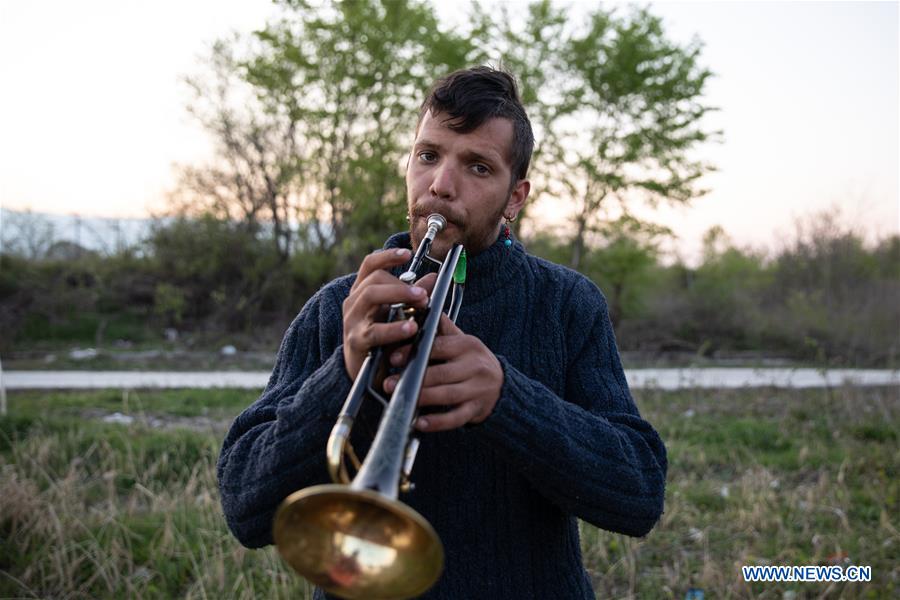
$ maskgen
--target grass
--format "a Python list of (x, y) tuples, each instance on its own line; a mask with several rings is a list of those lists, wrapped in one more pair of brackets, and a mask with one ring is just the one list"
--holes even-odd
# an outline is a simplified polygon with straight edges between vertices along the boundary
[[(644, 417), (656, 426), (668, 446), (670, 465), (665, 513), (658, 527), (644, 540), (632, 540), (583, 526), (585, 559), (600, 597), (683, 597), (687, 587), (701, 587), (709, 597), (799, 598), (896, 597), (900, 588), (900, 536), (898, 518), (900, 514), (900, 401), (896, 389), (847, 389), (802, 391), (777, 390), (657, 393), (643, 392), (637, 399)], [(740, 575), (740, 565), (767, 565), (852, 564), (873, 566), (873, 582), (866, 584), (744, 583)]]
[[(708, 598), (889, 598), (900, 592), (900, 402), (896, 389), (844, 389), (811, 391), (776, 390), (640, 392), (636, 398), (644, 416), (657, 427), (668, 445), (670, 466), (665, 515), (648, 538), (634, 539), (582, 525), (584, 559), (599, 598), (682, 598), (689, 587), (703, 588)], [(0, 419), (0, 597), (117, 598), (121, 597), (202, 598), (309, 597), (309, 587), (282, 564), (274, 550), (248, 551), (231, 538), (220, 514), (213, 466), (227, 422), (256, 397), (253, 392), (225, 390), (183, 390), (151, 392), (12, 393), (9, 416)], [(872, 565), (872, 583), (744, 583), (739, 575), (742, 564), (833, 564)], [(139, 417), (131, 426), (104, 424), (100, 416), (118, 411)]]
[[(7, 370), (58, 370), (167, 371), (219, 371), (250, 370), (271, 371), (276, 355), (271, 351), (246, 350), (243, 346), (234, 355), (222, 355), (220, 347), (203, 349), (188, 349), (171, 343), (167, 347), (153, 346), (124, 349), (108, 345), (99, 347), (94, 357), (74, 358), (69, 354), (75, 348), (56, 346), (35, 347), (3, 354), (3, 368)], [(94, 343), (87, 343), (82, 347), (93, 347)]]

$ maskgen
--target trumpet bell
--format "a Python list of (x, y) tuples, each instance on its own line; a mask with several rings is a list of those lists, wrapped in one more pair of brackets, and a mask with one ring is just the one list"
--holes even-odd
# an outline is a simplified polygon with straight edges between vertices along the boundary
[(443, 566), (443, 547), (434, 529), (421, 515), (403, 503), (370, 490), (356, 490), (344, 485), (329, 484), (310, 487), (293, 493), (282, 502), (276, 514), (273, 531), (277, 548), (283, 559), (308, 580), (330, 593), (349, 599), (388, 600), (410, 598), (428, 590), (440, 576)]

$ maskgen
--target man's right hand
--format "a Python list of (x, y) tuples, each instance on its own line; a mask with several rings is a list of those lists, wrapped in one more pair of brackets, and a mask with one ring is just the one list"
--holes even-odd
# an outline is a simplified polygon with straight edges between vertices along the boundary
[(362, 262), (356, 280), (343, 304), (343, 352), (347, 372), (351, 379), (355, 379), (370, 348), (402, 341), (414, 335), (417, 329), (416, 321), (403, 319), (392, 323), (382, 322), (386, 314), (385, 307), (395, 303), (403, 303), (416, 308), (424, 308), (428, 301), (428, 291), (417, 285), (412, 286), (405, 284), (385, 270), (408, 263), (412, 253), (406, 249), (392, 249), (370, 253)]

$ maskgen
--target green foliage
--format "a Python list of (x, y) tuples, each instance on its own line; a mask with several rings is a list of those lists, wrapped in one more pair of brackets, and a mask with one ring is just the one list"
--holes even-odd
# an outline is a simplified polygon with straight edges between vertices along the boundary
[[(659, 291), (660, 253), (658, 248), (659, 240), (671, 234), (667, 230), (625, 217), (608, 224), (604, 229), (605, 244), (599, 247), (591, 248), (582, 262), (580, 272), (592, 279), (601, 289), (607, 298), (612, 324), (617, 328), (624, 320), (641, 318), (646, 308), (648, 298)], [(565, 263), (570, 251), (569, 245), (549, 233), (540, 233), (528, 243), (529, 251), (557, 263)]]
[(1, 342), (7, 350), (17, 342), (102, 346), (118, 340), (137, 342), (160, 339), (164, 327), (201, 331), (208, 327), (220, 335), (251, 330), (263, 325), (268, 334), (274, 328), (281, 332), (304, 300), (329, 278), (334, 263), (313, 251), (299, 253), (285, 263), (265, 233), (248, 229), (246, 225), (205, 215), (199, 218), (181, 218), (157, 222), (142, 251), (127, 250), (108, 257), (88, 256), (73, 260), (29, 260), (3, 255), (0, 309), (0, 323), (8, 333)]
[(572, 114), (580, 124), (590, 123), (579, 140), (582, 148), (566, 148), (572, 157), (563, 161), (567, 166), (567, 183), (571, 196), (580, 198), (577, 213), (572, 265), (578, 267), (586, 233), (594, 227), (607, 198), (618, 198), (621, 203), (629, 191), (643, 192), (643, 197), (652, 202), (662, 199), (683, 203), (705, 192), (696, 187), (697, 180), (712, 167), (690, 158), (690, 151), (713, 136), (702, 128), (702, 119), (711, 109), (700, 101), (711, 72), (699, 64), (700, 43), (683, 48), (666, 39), (660, 19), (641, 8), (624, 19), (599, 10), (590, 16), (588, 30), (569, 41), (567, 55), (570, 69), (586, 84), (579, 91), (580, 104)]
[[(464, 65), (470, 41), (439, 29), (431, 6), (408, 0), (326, 2), (320, 5), (297, 0), (283, 1), (280, 15), (250, 40), (220, 41), (210, 59), (210, 71), (218, 84), (192, 79), (197, 98), (193, 111), (220, 145), (220, 164), (189, 171), (182, 185), (181, 209), (190, 211), (192, 194), (206, 199), (221, 219), (226, 215), (252, 223), (271, 222), (278, 248), (285, 259), (295, 251), (316, 250), (329, 256), (336, 271), (353, 270), (362, 256), (381, 244), (386, 234), (404, 226), (405, 188), (398, 171), (412, 132), (421, 95), (435, 75)], [(238, 87), (249, 99), (239, 109), (233, 93), (205, 94), (223, 87)], [(291, 223), (302, 224), (295, 232)]]
[[(898, 235), (868, 245), (860, 235), (844, 227), (834, 215), (825, 214), (812, 218), (808, 232), (787, 243), (786, 247), (774, 256), (735, 247), (718, 227), (707, 233), (702, 261), (695, 269), (681, 264), (663, 265), (651, 239), (631, 230), (610, 238), (607, 244), (588, 251), (581, 271), (595, 281), (607, 297), (620, 348), (651, 354), (673, 352), (714, 357), (725, 357), (749, 351), (827, 365), (896, 365), (900, 346), (900, 283)], [(566, 246), (551, 235), (540, 234), (529, 243), (529, 251), (558, 262), (566, 256)]]
[[(623, 15), (601, 8), (592, 11), (584, 23), (576, 23), (547, 0), (529, 2), (521, 19), (504, 4), (473, 7), (467, 31), (451, 32), (439, 28), (432, 6), (415, 0), (377, 0), (333, 1), (282, 0), (280, 14), (250, 40), (223, 40), (216, 46), (208, 64), (217, 85), (191, 80), (198, 99), (191, 110), (219, 143), (221, 165), (186, 172), (183, 189), (189, 207), (191, 193), (219, 208), (216, 215), (238, 215), (248, 222), (270, 219), (283, 255), (311, 245), (334, 257), (339, 271), (355, 269), (361, 256), (379, 245), (387, 233), (402, 227), (406, 193), (398, 171), (411, 137), (418, 108), (427, 88), (437, 77), (459, 67), (482, 63), (502, 64), (520, 79), (523, 99), (533, 119), (538, 141), (532, 166), (533, 196), (557, 197), (574, 204), (576, 212), (571, 264), (577, 269), (589, 238), (609, 219), (608, 199), (616, 198), (622, 206), (635, 190), (651, 201), (685, 202), (702, 193), (695, 181), (711, 167), (690, 158), (693, 148), (716, 136), (702, 127), (702, 119), (711, 109), (700, 101), (711, 73), (700, 65), (700, 43), (680, 46), (667, 39), (660, 19), (641, 8)], [(232, 96), (250, 96), (239, 110)], [(295, 237), (287, 223), (302, 223)], [(244, 95), (221, 91), (238, 86)]]
[[(674, 353), (725, 358), (743, 352), (784, 356), (821, 365), (896, 365), (900, 347), (897, 332), (900, 327), (900, 255), (897, 236), (872, 244), (837, 224), (830, 232), (821, 227), (821, 215), (805, 234), (787, 242), (783, 250), (771, 256), (734, 246), (720, 230), (708, 233), (702, 262), (696, 267), (664, 263), (658, 246), (668, 233), (625, 218), (604, 228), (605, 244), (588, 250), (581, 269), (606, 295), (620, 348), (647, 356)], [(170, 327), (218, 338), (236, 333), (250, 334), (270, 347), (306, 300), (338, 269), (335, 256), (312, 249), (297, 251), (284, 263), (264, 231), (250, 232), (242, 224), (208, 217), (160, 221), (142, 251), (127, 251), (108, 257), (86, 256), (73, 260), (29, 260), (7, 255), (0, 256), (0, 317), (4, 332), (3, 347), (70, 344), (102, 346), (118, 340), (158, 343), (163, 328)], [(526, 242), (530, 252), (557, 262), (565, 262), (570, 247), (545, 231)]]
[(29, 270), (29, 261), (22, 257), (16, 255), (4, 253), (0, 255), (0, 301), (3, 301), (5, 307), (5, 302), (16, 295), (23, 287), (23, 280)]
[(186, 296), (182, 289), (165, 282), (162, 282), (156, 285), (154, 296), (154, 313), (162, 317), (169, 323), (173, 325), (180, 325), (182, 321), (182, 317), (186, 308), (187, 304)]
[(184, 318), (196, 324), (210, 318), (233, 330), (249, 327), (265, 306), (282, 305), (276, 297), (290, 291), (290, 283), (279, 276), (283, 271), (280, 256), (266, 239), (240, 223), (219, 220), (207, 215), (197, 219), (180, 218), (165, 224), (161, 223), (155, 228), (148, 241), (154, 269), (160, 282), (155, 288), (155, 311), (171, 324), (179, 324)]
[(0, 340), (0, 349), (8, 349), (17, 338), (97, 343), (105, 339), (127, 338), (135, 341), (143, 338), (146, 331), (140, 321), (146, 314), (150, 303), (149, 299), (141, 296), (140, 274), (133, 269), (134, 259), (128, 252), (120, 256), (105, 258), (87, 253), (75, 259), (36, 259), (30, 260), (4, 255), (0, 258), (3, 275), (0, 281), (2, 292), (0, 299), (0, 325), (6, 335)]
[(582, 272), (595, 280), (606, 293), (610, 309), (610, 317), (614, 327), (618, 327), (623, 319), (638, 317), (646, 309), (645, 300), (655, 287), (653, 279), (657, 273), (660, 254), (658, 247), (660, 240), (671, 235), (668, 229), (652, 225), (626, 216), (605, 225), (602, 232), (607, 244), (590, 252), (584, 259)]
[[(688, 318), (677, 335), (700, 340), (705, 352), (714, 352), (721, 344), (721, 340), (728, 340), (728, 344), (734, 349), (746, 349), (760, 346), (760, 328), (763, 318), (759, 297), (761, 290), (771, 284), (771, 278), (762, 256), (730, 246), (719, 229), (715, 228), (708, 233), (705, 240), (704, 261), (694, 272), (692, 281), (687, 291), (687, 300), (690, 306)], [(720, 248), (716, 247), (719, 242), (726, 244)]]
[(635, 9), (624, 15), (601, 7), (590, 12), (583, 23), (571, 22), (564, 9), (553, 7), (547, 0), (530, 3), (524, 19), (511, 19), (505, 4), (495, 11), (478, 6), (474, 16), (473, 37), (479, 41), (484, 59), (499, 61), (522, 78), (524, 100), (542, 140), (537, 149), (532, 176), (538, 181), (533, 198), (544, 195), (561, 199), (574, 207), (571, 267), (578, 269), (591, 238), (621, 214), (628, 215), (627, 204), (636, 199), (685, 203), (706, 192), (698, 187), (698, 179), (714, 167), (692, 158), (693, 149), (719, 135), (704, 128), (703, 119), (712, 109), (701, 100), (712, 72), (701, 66), (699, 41), (682, 47), (667, 38), (660, 19), (645, 9)]
[[(769, 305), (771, 332), (786, 345), (813, 358), (827, 361), (856, 362), (862, 357), (895, 364), (900, 350), (898, 335), (900, 326), (900, 254), (896, 250), (900, 236), (892, 236), (881, 241), (874, 248), (868, 247), (861, 234), (842, 224), (840, 213), (833, 211), (814, 215), (799, 224), (797, 234), (775, 258), (772, 265), (773, 280), (770, 292), (763, 300)], [(797, 347), (797, 340), (803, 340), (803, 347)]]

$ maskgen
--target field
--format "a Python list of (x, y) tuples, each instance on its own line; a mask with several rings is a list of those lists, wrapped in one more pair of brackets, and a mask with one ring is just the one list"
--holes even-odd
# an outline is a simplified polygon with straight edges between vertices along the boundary
[[(900, 595), (900, 400), (896, 389), (845, 389), (810, 391), (775, 390), (640, 392), (635, 396), (643, 415), (657, 427), (668, 445), (670, 465), (665, 516), (648, 538), (637, 540), (583, 526), (584, 559), (599, 598), (683, 598), (688, 588), (702, 588), (707, 598), (886, 598)], [(310, 594), (307, 585), (283, 566), (274, 550), (246, 551), (229, 535), (219, 511), (214, 468), (220, 441), (231, 418), (255, 397), (253, 392), (180, 390), (163, 392), (11, 393), (8, 417), (0, 417), (0, 597), (119, 598), (125, 597), (250, 598), (301, 598)], [(872, 583), (743, 583), (739, 570), (743, 564), (851, 564), (872, 566)], [(103, 417), (118, 412), (136, 417), (131, 424), (105, 423)]]

